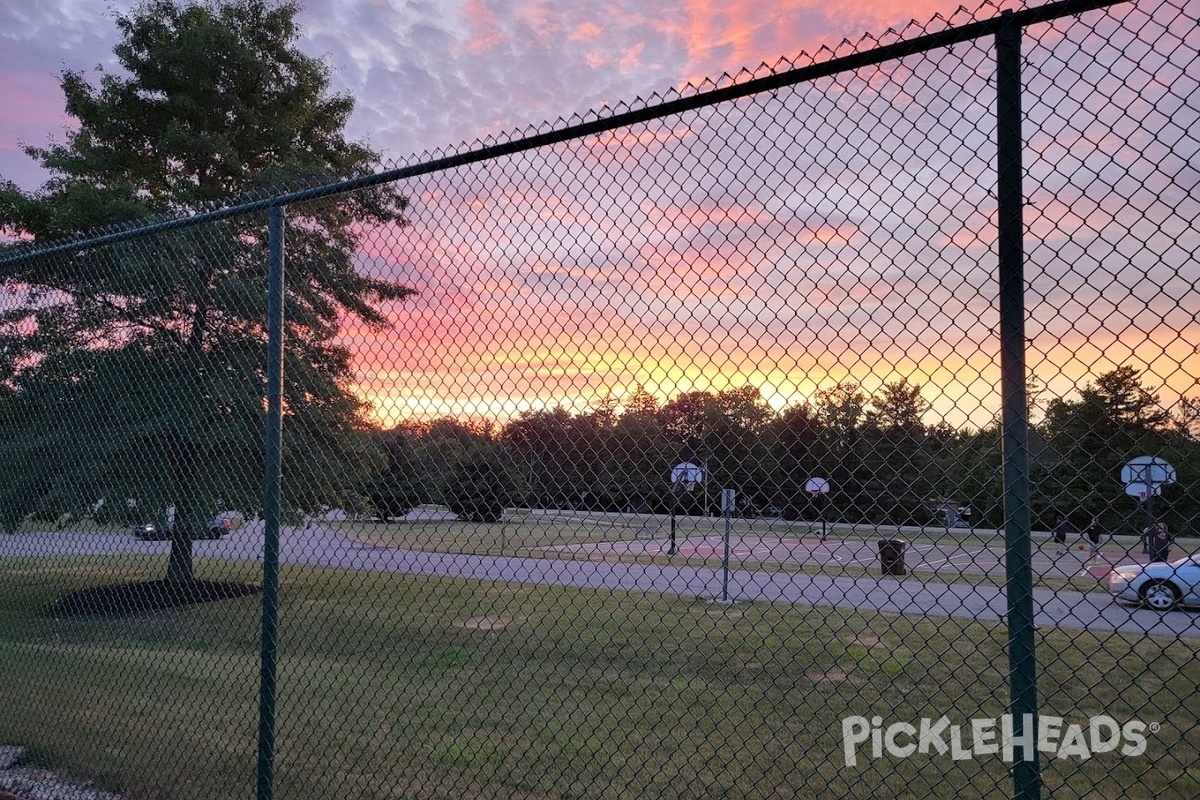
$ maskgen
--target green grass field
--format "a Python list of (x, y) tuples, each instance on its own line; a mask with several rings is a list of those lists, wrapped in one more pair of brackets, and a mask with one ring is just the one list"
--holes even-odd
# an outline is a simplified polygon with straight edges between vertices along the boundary
[[(1012, 791), (1007, 765), (995, 755), (955, 762), (949, 755), (871, 760), (867, 749), (854, 769), (844, 766), (840, 725), (846, 715), (880, 715), (888, 722), (947, 716), (957, 723), (1002, 714), (1009, 696), (1003, 626), (745, 603), (729, 606), (669, 597), (285, 567), (282, 574), (276, 797), (856, 797), (884, 796), (1005, 797)], [(40, 618), (36, 610), (69, 590), (112, 581), (159, 577), (160, 562), (100, 558), (9, 561), (1, 565), (0, 630), (0, 741), (33, 746), (40, 757), (136, 798), (245, 798), (254, 794), (260, 603), (252, 597), (126, 620), (58, 621)], [(1115, 753), (1044, 761), (1047, 797), (1194, 797), (1200, 790), (1200, 667), (1192, 643), (1048, 630), (1039, 637), (1041, 711), (1081, 723), (1098, 713), (1162, 724), (1143, 757), (1125, 758)], [(203, 562), (198, 570), (205, 579), (255, 580), (254, 566)]]
[[(448, 520), (382, 521), (364, 520), (339, 520), (324, 523), (360, 541), (410, 549), (483, 554), (527, 554), (546, 549), (599, 542), (629, 541), (652, 539), (665, 540), (669, 535), (669, 518), (663, 515), (572, 512), (534, 514), (522, 509), (509, 509), (502, 523), (484, 524)], [(965, 547), (1003, 547), (1003, 532), (986, 529), (955, 529), (828, 522), (823, 528), (830, 539), (871, 542), (883, 538), (900, 538), (914, 544), (956, 544)], [(823, 526), (818, 522), (733, 518), (730, 534), (736, 538), (770, 537), (812, 539), (821, 536)], [(725, 529), (721, 517), (677, 517), (677, 536), (719, 536)], [(1175, 542), (1174, 553), (1194, 552), (1197, 544), (1193, 538)], [(1119, 543), (1132, 546), (1138, 541), (1134, 535), (1110, 538), (1104, 544), (1110, 548)], [(1035, 534), (1035, 545), (1049, 536)], [(1072, 546), (1079, 544), (1077, 535), (1070, 540)]]
[[(669, 518), (663, 515), (569, 512), (536, 516), (524, 510), (508, 510), (503, 523), (483, 524), (442, 520), (394, 522), (349, 520), (327, 523), (349, 536), (364, 542), (409, 549), (482, 554), (511, 554), (525, 555), (540, 551), (603, 542), (667, 539), (669, 535)], [(996, 543), (996, 536), (989, 532), (955, 531), (830, 523), (825, 527), (828, 537), (866, 541), (886, 537), (930, 542), (952, 540), (966, 544), (987, 545)], [(806, 538), (820, 536), (822, 528), (819, 523), (761, 519), (753, 520), (737, 518), (732, 521), (732, 535), (738, 537), (763, 536)], [(721, 518), (687, 517), (677, 517), (677, 537), (721, 535), (725, 528)]]

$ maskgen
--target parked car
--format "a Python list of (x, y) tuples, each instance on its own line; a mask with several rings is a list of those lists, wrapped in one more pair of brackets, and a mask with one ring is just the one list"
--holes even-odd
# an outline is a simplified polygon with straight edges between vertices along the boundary
[[(158, 524), (154, 522), (146, 522), (134, 528), (134, 535), (144, 540), (169, 540), (171, 536), (170, 528)], [(195, 537), (199, 539), (219, 539), (231, 530), (232, 522), (229, 518), (218, 516), (208, 520), (206, 527), (206, 535)]]
[(1137, 564), (1116, 566), (1109, 575), (1109, 590), (1118, 601), (1137, 603), (1154, 610), (1164, 612), (1180, 606), (1200, 606), (1200, 553), (1171, 562), (1156, 562), (1143, 565)]
[(232, 520), (227, 517), (218, 516), (209, 519), (206, 528), (208, 534), (208, 538), (219, 539), (231, 531), (232, 527)]

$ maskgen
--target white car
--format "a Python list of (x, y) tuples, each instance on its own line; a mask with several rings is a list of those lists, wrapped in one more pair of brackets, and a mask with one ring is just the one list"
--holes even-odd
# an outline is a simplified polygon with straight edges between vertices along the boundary
[(1143, 565), (1137, 564), (1116, 566), (1109, 575), (1109, 590), (1117, 600), (1142, 604), (1156, 611), (1167, 611), (1179, 606), (1189, 605), (1194, 606), (1200, 605), (1200, 553), (1171, 562), (1157, 562)]

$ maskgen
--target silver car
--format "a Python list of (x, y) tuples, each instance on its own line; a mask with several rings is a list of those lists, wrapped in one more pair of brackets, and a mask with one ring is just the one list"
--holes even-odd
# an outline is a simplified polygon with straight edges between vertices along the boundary
[(1156, 562), (1144, 565), (1136, 564), (1116, 566), (1109, 575), (1109, 590), (1117, 600), (1142, 604), (1151, 609), (1164, 612), (1180, 606), (1200, 606), (1200, 553), (1171, 562)]

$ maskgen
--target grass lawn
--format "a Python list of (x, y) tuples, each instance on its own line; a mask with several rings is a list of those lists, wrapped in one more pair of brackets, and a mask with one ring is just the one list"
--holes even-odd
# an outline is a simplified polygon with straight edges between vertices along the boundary
[[(533, 513), (525, 509), (508, 509), (504, 523), (485, 524), (436, 519), (407, 521), (340, 520), (323, 523), (361, 540), (414, 549), (500, 554), (502, 543), (506, 554), (599, 541), (630, 541), (640, 539), (666, 539), (669, 535), (669, 519), (666, 515), (555, 511)], [(824, 529), (829, 539), (873, 542), (882, 538), (899, 538), (914, 544), (958, 545), (964, 547), (1003, 547), (1003, 531), (829, 522)], [(751, 538), (762, 536), (790, 539), (817, 539), (822, 533), (822, 523), (764, 518), (753, 519), (733, 518), (731, 536)], [(678, 536), (703, 536), (722, 535), (725, 526), (722, 517), (677, 517)], [(1124, 536), (1105, 541), (1107, 549), (1122, 544), (1132, 547), (1138, 542), (1136, 536)], [(1182, 539), (1175, 543), (1173, 552), (1194, 552), (1197, 542), (1193, 539)], [(1048, 544), (1049, 533), (1034, 533), (1035, 543)], [(1072, 546), (1080, 544), (1077, 534), (1070, 539)]]
[[(947, 754), (874, 759), (865, 745), (856, 768), (844, 765), (840, 721), (849, 715), (882, 716), (885, 724), (945, 716), (969, 729), (969, 719), (1002, 715), (1008, 701), (1006, 631), (1001, 626), (746, 603), (728, 606), (671, 597), (289, 567), (282, 571), (276, 797), (440, 797), (1006, 797), (1012, 792), (1008, 766), (996, 755), (956, 761)], [(159, 559), (97, 558), (13, 560), (0, 564), (0, 742), (30, 745), (41, 758), (139, 798), (253, 797), (257, 715), (259, 601), (247, 598), (130, 619), (58, 621), (38, 617), (37, 610), (67, 591), (110, 581), (160, 577)], [(1040, 709), (1081, 725), (1098, 713), (1162, 725), (1139, 758), (1112, 753), (1043, 761), (1046, 793), (1055, 797), (1193, 797), (1200, 793), (1200, 667), (1193, 643), (1045, 630), (1039, 634)], [(205, 579), (257, 580), (255, 566), (202, 561), (197, 572)]]
[[(640, 539), (667, 539), (669, 535), (669, 517), (649, 514), (623, 514), (596, 512), (567, 512), (536, 514), (520, 509), (509, 509), (503, 523), (485, 524), (441, 520), (394, 522), (347, 520), (325, 523), (361, 541), (411, 549), (462, 552), (481, 554), (526, 554), (540, 550), (599, 542), (632, 541)], [(997, 545), (997, 536), (983, 532), (875, 526), (830, 523), (825, 527), (828, 537), (865, 541), (898, 536), (912, 541), (939, 542), (954, 541), (966, 545)], [(733, 519), (731, 535), (738, 537), (770, 536), (782, 538), (812, 538), (820, 536), (822, 529), (819, 523), (770, 519), (739, 519)], [(677, 517), (677, 535), (681, 537), (721, 535), (725, 524), (721, 518), (687, 517)]]

